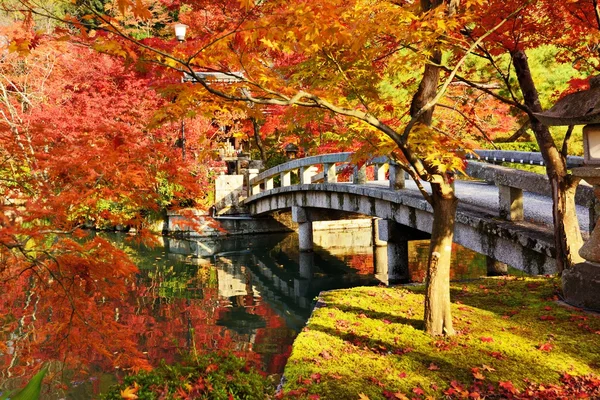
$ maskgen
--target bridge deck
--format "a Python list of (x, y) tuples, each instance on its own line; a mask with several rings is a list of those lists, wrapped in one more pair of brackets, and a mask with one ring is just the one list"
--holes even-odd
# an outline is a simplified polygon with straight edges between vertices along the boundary
[[(456, 194), (462, 204), (467, 204), (475, 207), (481, 211), (486, 212), (495, 217), (499, 217), (499, 195), (497, 186), (486, 182), (456, 180), (455, 187)], [(553, 226), (552, 209), (552, 200), (550, 197), (528, 192), (524, 192), (524, 216), (526, 221), (547, 225), (549, 229)], [(579, 224), (584, 234), (588, 232), (587, 228), (589, 225), (589, 213), (586, 207), (577, 205), (577, 211)], [(387, 181), (375, 181), (369, 182), (364, 186), (377, 187), (389, 190)], [(410, 190), (420, 195), (415, 182), (406, 180), (406, 190)]]

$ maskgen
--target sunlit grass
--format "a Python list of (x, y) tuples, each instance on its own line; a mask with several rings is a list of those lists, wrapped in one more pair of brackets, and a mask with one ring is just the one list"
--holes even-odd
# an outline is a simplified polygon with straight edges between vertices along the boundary
[(315, 310), (307, 326), (297, 339), (285, 371), (286, 383), (284, 388), (287, 395), (325, 399), (358, 399), (361, 394), (371, 399), (402, 398), (389, 396), (393, 393), (402, 393), (409, 397), (421, 398), (429, 395), (439, 399), (454, 381), (467, 388), (475, 383), (498, 386), (500, 382), (510, 382), (520, 390), (527, 385), (523, 378), (535, 383), (557, 384), (564, 373), (572, 375), (598, 374), (600, 370), (600, 320), (598, 316), (565, 306), (558, 302), (557, 292), (560, 281), (556, 278), (491, 278), (467, 283), (452, 284), (453, 318), (457, 335), (450, 338), (433, 338), (423, 333), (423, 287), (379, 288), (357, 288), (323, 293), (321, 299), (324, 306)]

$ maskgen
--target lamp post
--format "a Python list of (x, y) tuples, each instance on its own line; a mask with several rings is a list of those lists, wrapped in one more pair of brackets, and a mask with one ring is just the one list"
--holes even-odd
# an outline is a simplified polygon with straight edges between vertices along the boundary
[[(184, 42), (187, 29), (187, 25), (180, 23), (176, 23), (174, 27), (175, 36), (179, 42)], [(180, 136), (181, 134), (180, 140), (182, 151), (182, 160), (185, 160), (186, 156), (185, 147), (186, 138), (185, 140), (185, 122), (183, 118), (181, 120)]]
[[(584, 161), (584, 166), (572, 170), (573, 175), (580, 178), (593, 185), (596, 198), (600, 201), (600, 75), (590, 79), (590, 89), (582, 91), (566, 96), (560, 100), (550, 109), (542, 113), (534, 113), (535, 117), (547, 126), (564, 126), (585, 125), (583, 129)], [(563, 271), (562, 278), (563, 293), (566, 301), (573, 305), (600, 311), (600, 219), (588, 238), (578, 253), (585, 261)]]

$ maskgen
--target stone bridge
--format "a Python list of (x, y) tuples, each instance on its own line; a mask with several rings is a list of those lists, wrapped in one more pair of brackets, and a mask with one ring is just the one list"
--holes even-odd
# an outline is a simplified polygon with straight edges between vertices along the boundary
[[(359, 216), (377, 218), (374, 228), (378, 245), (387, 245), (388, 273), (390, 282), (406, 280), (408, 273), (408, 241), (426, 238), (431, 231), (433, 220), (432, 209), (417, 189), (414, 182), (405, 180), (405, 173), (396, 165), (385, 158), (375, 158), (358, 169), (350, 164), (351, 153), (336, 153), (293, 160), (258, 174), (252, 170), (248, 182), (248, 197), (243, 201), (253, 216), (291, 209), (293, 219), (299, 226), (300, 251), (312, 250), (312, 223), (316, 221), (352, 218)], [(455, 184), (456, 193), (460, 201), (457, 213), (454, 240), (458, 244), (530, 274), (547, 274), (555, 272), (555, 252), (553, 235), (550, 190), (547, 178), (543, 175), (500, 166), (471, 161), (468, 165), (467, 174), (476, 180), (457, 180)], [(577, 199), (579, 219), (585, 235), (590, 228), (590, 221), (596, 221), (597, 209), (591, 187), (584, 183), (578, 189)], [(496, 152), (481, 154), (498, 162), (515, 162), (544, 165), (537, 153)], [(573, 157), (569, 162), (575, 166), (581, 161)]]

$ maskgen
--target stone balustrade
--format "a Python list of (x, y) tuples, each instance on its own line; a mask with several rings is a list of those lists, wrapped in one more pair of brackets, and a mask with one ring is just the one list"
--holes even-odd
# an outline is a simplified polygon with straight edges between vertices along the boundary
[[(279, 188), (292, 185), (292, 174), (296, 174), (299, 184), (304, 185), (321, 182), (328, 183), (338, 183), (338, 173), (349, 166), (353, 168), (352, 181), (342, 183), (366, 184), (367, 180), (366, 168), (373, 165), (375, 182), (382, 183), (388, 180), (391, 191), (405, 188), (405, 173), (400, 166), (385, 157), (379, 157), (369, 160), (359, 168), (350, 166), (352, 153), (346, 152), (307, 157), (290, 161), (260, 173), (256, 170), (250, 170), (249, 183), (249, 197), (275, 188), (275, 178), (279, 177)], [(547, 176), (535, 173), (482, 162), (469, 161), (466, 172), (469, 177), (492, 183), (498, 186), (499, 214), (501, 218), (511, 221), (520, 221), (524, 219), (523, 204), (523, 191), (551, 197), (551, 188)], [(541, 153), (489, 150), (476, 150), (481, 159), (494, 162), (517, 163), (535, 165), (544, 165)], [(591, 231), (600, 213), (600, 207), (594, 195), (592, 186), (582, 181), (577, 190), (576, 204), (586, 207), (589, 211), (590, 226), (586, 227)], [(569, 168), (581, 165), (584, 158), (569, 156), (568, 161)]]

